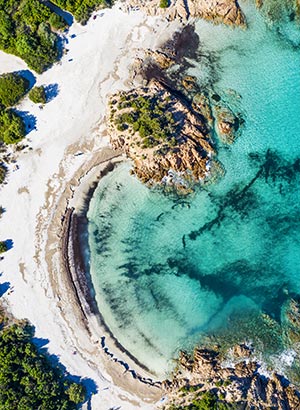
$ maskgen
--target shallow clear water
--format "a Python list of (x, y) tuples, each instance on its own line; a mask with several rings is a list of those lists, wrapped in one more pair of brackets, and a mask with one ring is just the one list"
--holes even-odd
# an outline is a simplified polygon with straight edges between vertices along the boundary
[[(280, 353), (285, 347), (276, 323), (272, 319), (280, 323), (281, 307), (287, 298), (300, 293), (300, 104), (300, 50), (295, 45), (298, 41), (297, 32), (288, 25), (281, 26), (281, 31), (268, 29), (263, 20), (251, 7), (247, 6), (249, 29), (245, 31), (212, 26), (204, 22), (196, 23), (203, 50), (208, 57), (200, 61), (189, 71), (205, 83), (214, 82), (215, 89), (231, 103), (234, 89), (241, 97), (239, 103), (247, 122), (243, 133), (232, 147), (219, 147), (219, 157), (226, 170), (226, 175), (218, 184), (206, 186), (187, 198), (167, 197), (158, 192), (149, 190), (129, 174), (130, 164), (123, 164), (102, 179), (92, 199), (89, 211), (89, 243), (91, 254), (91, 271), (98, 304), (106, 322), (118, 340), (141, 362), (161, 376), (171, 369), (179, 349), (188, 349), (208, 335), (222, 335), (229, 340), (254, 340), (265, 354)], [(208, 66), (209, 56), (213, 56), (213, 62)]]

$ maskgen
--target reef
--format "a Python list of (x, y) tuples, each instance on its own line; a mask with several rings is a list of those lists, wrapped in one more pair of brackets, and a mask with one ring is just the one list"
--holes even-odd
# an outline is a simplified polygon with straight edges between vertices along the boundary
[[(243, 344), (234, 346), (231, 350), (232, 363), (226, 364), (218, 346), (212, 349), (196, 348), (192, 356), (182, 352), (179, 361), (179, 365), (172, 382), (166, 381), (162, 384), (168, 392), (169, 404), (163, 408), (171, 410), (193, 408), (256, 409), (300, 409), (300, 394), (296, 387), (290, 383), (281, 375), (274, 373), (267, 376), (260, 372), (262, 366), (255, 360), (253, 348)], [(200, 407), (203, 402), (209, 403), (211, 407)]]
[(272, 0), (256, 0), (256, 6), (262, 13), (266, 19), (267, 22), (272, 23), (276, 23), (284, 21), (291, 21), (289, 22), (296, 21), (298, 24), (300, 21), (300, 4), (299, 0), (280, 0), (276, 1)]
[[(240, 318), (237, 323), (241, 328), (239, 341), (231, 336), (237, 332), (232, 329), (232, 322), (227, 334), (210, 336), (206, 337), (200, 347), (196, 347), (193, 353), (181, 352), (178, 361), (172, 380), (165, 380), (162, 385), (168, 393), (169, 401), (163, 410), (183, 410), (192, 408), (227, 409), (277, 409), (292, 410), (300, 408), (299, 376), (299, 365), (298, 361), (300, 336), (300, 304), (299, 297), (288, 297), (281, 309), (280, 318), (276, 321), (265, 313), (256, 318), (257, 324), (257, 334), (265, 333), (263, 346), (258, 349), (258, 340), (246, 341), (243, 327), (247, 327), (248, 317)], [(279, 349), (283, 352), (290, 352), (293, 363), (285, 367), (281, 365), (277, 367), (275, 358), (278, 357), (275, 352), (278, 347), (278, 339), (284, 343)], [(262, 350), (269, 348), (271, 342), (274, 337), (273, 355), (268, 362), (262, 362)], [(201, 406), (210, 403), (208, 407)]]
[(294, 348), (299, 350), (300, 338), (300, 300), (295, 298), (294, 298), (287, 301), (282, 308), (282, 320), (285, 327), (285, 339), (287, 344), (294, 347)]

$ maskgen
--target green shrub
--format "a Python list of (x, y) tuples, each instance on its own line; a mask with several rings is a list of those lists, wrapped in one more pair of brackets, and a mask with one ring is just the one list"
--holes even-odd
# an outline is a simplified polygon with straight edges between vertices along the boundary
[(92, 13), (96, 9), (102, 6), (106, 6), (110, 4), (110, 1), (100, 0), (71, 0), (73, 1), (67, 0), (52, 0), (53, 3), (62, 8), (72, 13), (77, 21), (83, 24), (86, 24)]
[(48, 20), (51, 27), (56, 30), (61, 30), (65, 29), (68, 25), (66, 21), (60, 16), (55, 13), (52, 13), (50, 16), (49, 20)]
[(58, 22), (58, 19), (53, 17), (53, 14), (49, 8), (39, 0), (0, 0), (0, 49), (4, 51), (21, 57), (28, 65), (32, 69), (40, 73), (52, 65), (58, 58), (58, 46), (57, 42), (58, 36), (51, 31), (50, 21)]
[(171, 147), (177, 145), (176, 134), (177, 126), (172, 113), (167, 111), (166, 103), (153, 96), (137, 96), (134, 94), (120, 95), (120, 101), (117, 106), (119, 111), (128, 108), (128, 110), (115, 117), (114, 123), (119, 131), (124, 127), (124, 124), (129, 127), (135, 132), (138, 132), (144, 147), (148, 148), (157, 145), (162, 142), (168, 142)]
[(212, 393), (208, 391), (202, 394), (200, 399), (194, 400), (192, 409), (195, 410), (212, 410), (217, 409), (216, 404), (216, 396)]
[(37, 86), (30, 90), (29, 95), (30, 100), (35, 103), (40, 104), (44, 104), (47, 102), (45, 90), (44, 86)]
[(0, 104), (5, 107), (10, 107), (18, 103), (22, 97), (26, 94), (29, 88), (29, 81), (23, 77), (15, 73), (8, 73), (0, 76)]
[(14, 324), (3, 328), (0, 332), (0, 409), (13, 409), (26, 410), (41, 409), (48, 410), (75, 410), (78, 403), (84, 401), (86, 393), (84, 387), (75, 383), (71, 383), (57, 366), (51, 364), (47, 357), (39, 352), (32, 341), (33, 333), (33, 329), (26, 323), (21, 324)]
[(85, 399), (86, 395), (86, 390), (84, 386), (80, 384), (74, 383), (72, 383), (68, 389), (66, 391), (67, 395), (68, 395), (70, 400), (76, 404), (82, 403)]
[(5, 241), (0, 241), (0, 254), (6, 252), (8, 249), (7, 245)]
[(13, 144), (18, 142), (22, 140), (26, 133), (25, 129), (25, 125), (21, 117), (16, 113), (10, 109), (0, 112), (0, 140), (6, 144)]
[(151, 148), (155, 146), (156, 145), (157, 145), (153, 139), (148, 137), (142, 140), (143, 145), (141, 146), (144, 148)]
[(159, 3), (160, 8), (168, 8), (169, 4), (169, 0), (160, 0), (160, 5)]
[(117, 130), (121, 132), (126, 130), (128, 127), (126, 124), (122, 123), (117, 125)]

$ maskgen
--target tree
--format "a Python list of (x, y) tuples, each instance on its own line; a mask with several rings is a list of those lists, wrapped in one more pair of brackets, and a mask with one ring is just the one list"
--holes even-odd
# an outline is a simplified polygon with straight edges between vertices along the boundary
[(34, 102), (34, 103), (45, 104), (47, 101), (45, 90), (44, 86), (37, 86), (30, 90), (29, 95), (30, 100)]
[(5, 241), (0, 241), (0, 253), (3, 253), (7, 251), (8, 249), (7, 245)]
[(86, 24), (92, 12), (96, 9), (102, 6), (106, 6), (106, 7), (112, 3), (110, 0), (71, 0), (73, 1), (67, 0), (53, 0), (53, 3), (66, 10), (73, 14), (77, 21), (83, 24)]
[(82, 403), (85, 399), (86, 395), (86, 390), (84, 386), (82, 384), (72, 383), (66, 392), (68, 395), (70, 400), (76, 404)]
[(0, 0), (0, 48), (4, 51), (21, 57), (28, 65), (32, 69), (40, 73), (49, 67), (57, 60), (59, 55), (58, 46), (58, 34), (51, 32), (50, 21), (54, 25), (61, 24), (62, 20), (60, 17), (55, 18), (51, 10), (42, 1), (36, 0)]
[(26, 134), (24, 121), (22, 119), (19, 115), (10, 109), (0, 112), (0, 141), (2, 140), (6, 144), (13, 144), (18, 142), (22, 140)]
[(71, 383), (57, 366), (53, 366), (45, 355), (40, 353), (32, 341), (34, 334), (32, 327), (25, 321), (7, 325), (2, 322), (2, 328), (0, 331), (0, 409), (7, 409), (30, 410), (36, 409), (45, 410), (76, 410), (78, 402), (79, 403), (85, 400), (85, 391), (84, 387), (75, 383)]
[(169, 4), (169, 0), (160, 0), (160, 7), (163, 8), (168, 8)]
[(67, 22), (60, 16), (54, 13), (52, 13), (49, 19), (49, 23), (52, 28), (56, 30), (62, 30), (66, 28), (67, 26)]
[(7, 73), (0, 76), (0, 104), (5, 107), (10, 107), (18, 103), (22, 97), (26, 94), (29, 88), (29, 81), (25, 78), (15, 73)]

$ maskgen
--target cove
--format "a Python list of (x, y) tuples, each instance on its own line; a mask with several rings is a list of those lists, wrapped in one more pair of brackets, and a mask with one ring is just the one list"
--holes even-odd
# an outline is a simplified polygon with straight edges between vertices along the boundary
[(159, 377), (167, 375), (171, 370), (180, 349), (192, 349), (197, 343), (246, 341), (253, 342), (266, 360), (276, 357), (278, 366), (284, 366), (284, 356), (294, 347), (286, 345), (281, 327), (284, 307), (288, 299), (300, 294), (300, 102), (300, 34), (290, 22), (282, 22), (280, 26), (270, 24), (247, 2), (244, 7), (249, 26), (247, 30), (234, 30), (200, 21), (195, 26), (200, 40), (201, 56), (197, 61), (190, 61), (190, 75), (196, 75), (203, 87), (211, 87), (230, 104), (238, 104), (245, 119), (245, 126), (241, 135), (232, 146), (219, 146), (219, 158), (225, 169), (225, 176), (218, 183), (199, 186), (191, 196), (176, 197), (145, 186), (129, 173), (130, 163), (124, 163), (101, 179), (91, 201), (88, 213), (88, 224), (90, 256), (90, 269), (99, 309), (106, 323), (119, 342), (133, 355)]

